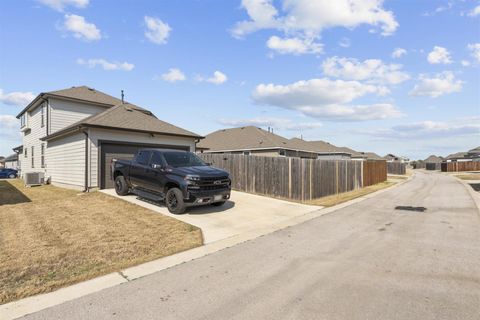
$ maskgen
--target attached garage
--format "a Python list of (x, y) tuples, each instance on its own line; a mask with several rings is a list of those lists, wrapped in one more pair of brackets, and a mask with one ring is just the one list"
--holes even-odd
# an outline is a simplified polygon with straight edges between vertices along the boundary
[(114, 182), (110, 171), (112, 160), (115, 158), (120, 159), (131, 160), (140, 148), (162, 148), (175, 149), (189, 151), (190, 147), (186, 146), (176, 145), (154, 144), (129, 143), (113, 142), (107, 142), (99, 141), (99, 152), (100, 156), (99, 160), (100, 164), (99, 166), (100, 188), (103, 189), (114, 188)]
[[(114, 184), (109, 170), (113, 158), (126, 159), (132, 159), (138, 150), (144, 148), (164, 148), (191, 151), (195, 151), (196, 144), (202, 137), (196, 134), (157, 119), (152, 113), (142, 108), (129, 104), (123, 104), (111, 108), (103, 112), (45, 138), (44, 139), (47, 143), (47, 155), (52, 155), (47, 161), (53, 165), (47, 165), (46, 174), (53, 184), (85, 190), (93, 188), (112, 188)], [(68, 151), (74, 147), (75, 152)], [(67, 169), (60, 172), (60, 168)]]

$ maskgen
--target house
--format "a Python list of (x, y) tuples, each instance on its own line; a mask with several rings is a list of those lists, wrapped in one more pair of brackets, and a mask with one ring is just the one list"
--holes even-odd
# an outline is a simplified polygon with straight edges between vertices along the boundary
[(5, 158), (4, 156), (0, 156), (0, 168), (4, 168), (5, 164)]
[(18, 154), (15, 153), (4, 158), (4, 168), (6, 168), (18, 170), (19, 168), (19, 163)]
[(459, 152), (448, 155), (445, 159), (445, 162), (462, 162), (473, 161), (473, 159), (469, 156), (468, 152)]
[(263, 156), (282, 156), (312, 159), (322, 158), (323, 159), (343, 159), (350, 158), (350, 154), (336, 150), (336, 147), (325, 142), (321, 141), (306, 141), (296, 138), (288, 139), (274, 133), (254, 126), (245, 126), (236, 128), (226, 129), (222, 129), (209, 134), (202, 141), (197, 144), (197, 151), (203, 153), (237, 154)]
[(45, 174), (45, 178), (55, 185), (80, 189), (85, 191), (94, 188), (113, 188), (113, 182), (110, 176), (110, 165), (113, 158), (131, 159), (139, 148), (152, 147), (177, 149), (195, 151), (195, 145), (202, 137), (194, 133), (160, 120), (150, 111), (119, 99), (92, 88), (81, 86), (55, 91), (41, 93), (18, 114), (23, 135), (23, 151), (20, 157), (22, 177), (31, 172), (40, 172)]
[(466, 156), (474, 161), (480, 161), (480, 146), (475, 148), (474, 148), (468, 151)]
[(398, 162), (405, 163), (409, 162), (409, 159), (405, 157), (399, 156), (397, 156), (393, 154), (388, 154), (383, 157), (387, 162)]
[(423, 166), (427, 169), (425, 170), (440, 170), (441, 168), (441, 163), (443, 162), (443, 158), (435, 155), (430, 155), (430, 156), (426, 158), (423, 162), (425, 165)]

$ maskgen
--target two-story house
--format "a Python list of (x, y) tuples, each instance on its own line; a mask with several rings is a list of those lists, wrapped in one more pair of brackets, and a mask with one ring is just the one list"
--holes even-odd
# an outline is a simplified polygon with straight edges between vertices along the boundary
[(56, 185), (84, 190), (92, 188), (109, 188), (114, 186), (110, 175), (110, 165), (113, 158), (131, 159), (139, 148), (149, 147), (168, 148), (195, 151), (195, 145), (202, 137), (194, 133), (157, 119), (150, 111), (129, 103), (124, 103), (119, 99), (89, 87), (83, 86), (49, 92), (41, 93), (18, 114), (23, 136), (23, 148), (20, 158), (22, 176), (30, 172), (43, 172), (47, 180)]

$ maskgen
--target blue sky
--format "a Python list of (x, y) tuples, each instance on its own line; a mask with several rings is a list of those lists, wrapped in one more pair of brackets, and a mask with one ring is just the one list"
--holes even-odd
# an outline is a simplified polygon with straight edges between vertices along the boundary
[(381, 154), (394, 153), (415, 159), (467, 150), (480, 145), (480, 1), (401, 1), (359, 0), (317, 1), (219, 0), (189, 1), (26, 0), (22, 1), (1, 1), (0, 9), (0, 154), (9, 155), (12, 147), (21, 144), (17, 121), (14, 117), (37, 93), (81, 85), (86, 85), (116, 96), (124, 89), (127, 100), (153, 111), (159, 118), (203, 135), (221, 128), (251, 124), (263, 127), (273, 127), (275, 132), (290, 138), (296, 136), (311, 140), (325, 140), (337, 145)]

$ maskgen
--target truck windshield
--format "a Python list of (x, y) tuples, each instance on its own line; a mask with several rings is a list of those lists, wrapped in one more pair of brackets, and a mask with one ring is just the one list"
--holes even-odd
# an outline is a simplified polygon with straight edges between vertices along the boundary
[(165, 152), (163, 155), (168, 165), (174, 167), (185, 167), (202, 166), (206, 166), (206, 164), (198, 157), (195, 154), (187, 152)]

